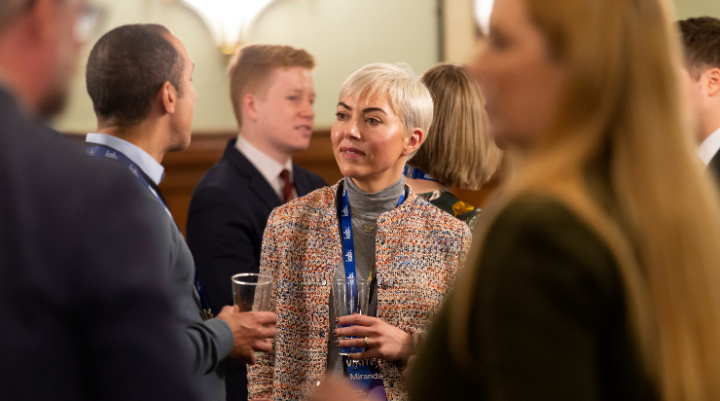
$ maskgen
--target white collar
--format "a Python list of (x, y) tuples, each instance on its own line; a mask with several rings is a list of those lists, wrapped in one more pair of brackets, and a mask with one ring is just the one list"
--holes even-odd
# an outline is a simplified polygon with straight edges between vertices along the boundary
[(129, 142), (117, 137), (105, 134), (89, 133), (86, 137), (86, 142), (104, 145), (112, 148), (120, 152), (129, 158), (134, 163), (158, 186), (164, 178), (164, 167), (145, 151), (139, 147)]
[(707, 166), (715, 155), (720, 149), (720, 128), (704, 140), (700, 146), (696, 150), (698, 155), (705, 165)]
[(266, 180), (267, 182), (272, 183), (279, 177), (283, 169), (287, 169), (290, 174), (290, 181), (293, 181), (293, 174), (292, 161), (290, 158), (284, 166), (258, 149), (240, 135), (239, 134), (236, 144), (236, 148), (256, 167)]

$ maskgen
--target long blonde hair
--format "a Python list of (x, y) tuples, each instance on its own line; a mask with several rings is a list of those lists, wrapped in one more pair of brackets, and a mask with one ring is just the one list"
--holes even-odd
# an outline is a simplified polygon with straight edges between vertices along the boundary
[(489, 133), (488, 117), (485, 108), (485, 100), (479, 84), (470, 74), (465, 67), (443, 63), (435, 66), (424, 73), (422, 79), (434, 97), (434, 117), (423, 144), (412, 159), (406, 163), (411, 166), (416, 167), (429, 174), (443, 184), (456, 186), (463, 189), (477, 190), (494, 176), (500, 167), (502, 159), (502, 152), (495, 144)]
[[(692, 150), (691, 137), (683, 122), (677, 68), (682, 65), (677, 38), (662, 0), (613, 0), (591, 1), (563, 0), (525, 0), (534, 22), (547, 39), (549, 56), (557, 59), (566, 69), (568, 75), (558, 113), (552, 126), (517, 178), (506, 190), (505, 205), (522, 193), (547, 193), (564, 204), (597, 233), (614, 255), (624, 284), (629, 315), (647, 372), (665, 401), (685, 400), (700, 401), (720, 400), (720, 200)], [(456, 360), (464, 362), (463, 350), (467, 350), (470, 303), (478, 268), (477, 263), (465, 271), (472, 279), (459, 280), (450, 333), (452, 350)], [(504, 209), (500, 205), (488, 218), (479, 235), (480, 245), (493, 219)]]

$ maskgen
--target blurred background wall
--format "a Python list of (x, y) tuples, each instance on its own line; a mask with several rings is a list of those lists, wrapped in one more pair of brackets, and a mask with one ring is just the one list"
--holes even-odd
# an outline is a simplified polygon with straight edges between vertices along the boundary
[[(248, 43), (284, 44), (304, 48), (314, 55), (317, 62), (314, 77), (317, 95), (315, 132), (309, 149), (294, 158), (295, 162), (322, 176), (329, 183), (334, 183), (341, 177), (334, 160), (329, 136), (340, 86), (349, 74), (366, 64), (374, 62), (406, 62), (419, 74), (440, 61), (462, 64), (471, 56), (476, 28), (472, 0), (277, 0), (260, 15), (249, 35)], [(225, 71), (229, 59), (214, 45), (210, 31), (198, 14), (177, 0), (92, 0), (106, 9), (106, 18), (97, 37), (117, 26), (132, 23), (159, 23), (166, 26), (185, 43), (195, 63), (194, 85), (198, 93), (194, 114), (193, 143), (187, 151), (167, 155), (163, 163), (166, 168), (166, 178), (162, 185), (174, 216), (183, 230), (192, 191), (199, 179), (220, 157), (228, 139), (238, 133), (231, 105)], [(86, 60), (93, 43), (89, 43), (84, 50), (73, 86), (69, 107), (53, 124), (59, 131), (71, 134), (81, 134), (95, 130), (96, 122), (84, 80)], [(673, 0), (679, 18), (704, 15), (720, 16), (720, 0)], [(498, 180), (479, 191), (453, 190), (462, 199), (477, 206), (485, 204)]]
[[(280, 0), (272, 5), (259, 16), (247, 42), (258, 43), (285, 44), (306, 49), (316, 57), (317, 67), (314, 72), (316, 90), (318, 94), (316, 106), (316, 128), (325, 129), (332, 125), (339, 88), (346, 77), (363, 65), (373, 62), (407, 62), (420, 74), (438, 61), (438, 36), (437, 0)], [(94, 0), (98, 4), (104, 5), (108, 13), (103, 26), (104, 32), (127, 23), (159, 23), (168, 27), (186, 46), (195, 63), (194, 84), (198, 94), (194, 118), (194, 131), (201, 133), (235, 130), (236, 122), (231, 108), (225, 71), (228, 60), (214, 45), (208, 28), (196, 12), (177, 1), (169, 2), (161, 0)], [(85, 90), (84, 77), (85, 64), (92, 44), (86, 47), (74, 86), (69, 110), (56, 121), (56, 128), (66, 132), (84, 132), (95, 128), (95, 120), (90, 99)]]
[[(251, 32), (248, 42), (285, 44), (305, 48), (316, 57), (315, 84), (318, 95), (316, 110), (316, 128), (322, 130), (331, 127), (334, 116), (334, 106), (340, 85), (349, 74), (365, 64), (373, 62), (407, 62), (417, 73), (421, 73), (442, 59), (459, 64), (466, 60), (473, 45), (474, 25), (472, 0), (279, 0), (261, 14)], [(166, 0), (94, 0), (108, 11), (103, 27), (103, 33), (117, 26), (129, 23), (160, 23), (171, 29), (186, 45), (196, 64), (194, 81), (198, 96), (195, 112), (194, 129), (197, 134), (235, 130), (235, 122), (228, 94), (228, 85), (225, 74), (228, 58), (222, 55), (213, 44), (210, 32), (204, 22), (195, 12), (179, 2)], [(84, 82), (85, 61), (93, 43), (89, 43), (83, 54), (74, 85), (69, 108), (55, 123), (56, 128), (65, 132), (85, 132), (95, 129), (95, 119)], [(720, 0), (674, 0), (679, 18), (703, 15), (720, 16)]]

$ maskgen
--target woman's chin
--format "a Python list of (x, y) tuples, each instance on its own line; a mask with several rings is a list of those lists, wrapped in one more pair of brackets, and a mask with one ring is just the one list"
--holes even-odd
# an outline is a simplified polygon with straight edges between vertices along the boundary
[(362, 172), (363, 171), (354, 166), (340, 165), (342, 166), (339, 166), (341, 172), (343, 176), (356, 179), (361, 178), (366, 175), (366, 174)]
[(354, 180), (360, 180), (362, 181), (365, 176), (360, 174), (356, 174), (349, 173), (351, 174), (343, 174), (344, 177), (350, 178)]

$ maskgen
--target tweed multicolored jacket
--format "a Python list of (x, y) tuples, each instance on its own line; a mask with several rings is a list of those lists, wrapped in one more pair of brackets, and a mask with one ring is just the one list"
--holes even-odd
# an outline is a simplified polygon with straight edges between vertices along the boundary
[[(278, 317), (275, 351), (258, 358), (257, 364), (248, 368), (249, 398), (270, 398), (274, 400), (305, 400), (316, 383), (326, 372), (329, 332), (329, 297), (336, 268), (341, 261), (342, 248), (337, 217), (337, 196), (338, 184), (318, 190), (275, 209), (269, 219), (264, 235), (259, 273), (272, 275), (274, 279), (271, 307)], [(404, 204), (378, 217), (376, 237), (376, 265), (378, 300), (377, 317), (409, 333), (424, 333), (453, 285), (459, 267), (463, 265), (471, 243), (471, 234), (466, 224), (418, 197), (406, 185), (409, 195)], [(407, 400), (407, 393), (398, 364), (382, 361), (381, 366), (388, 401)]]

